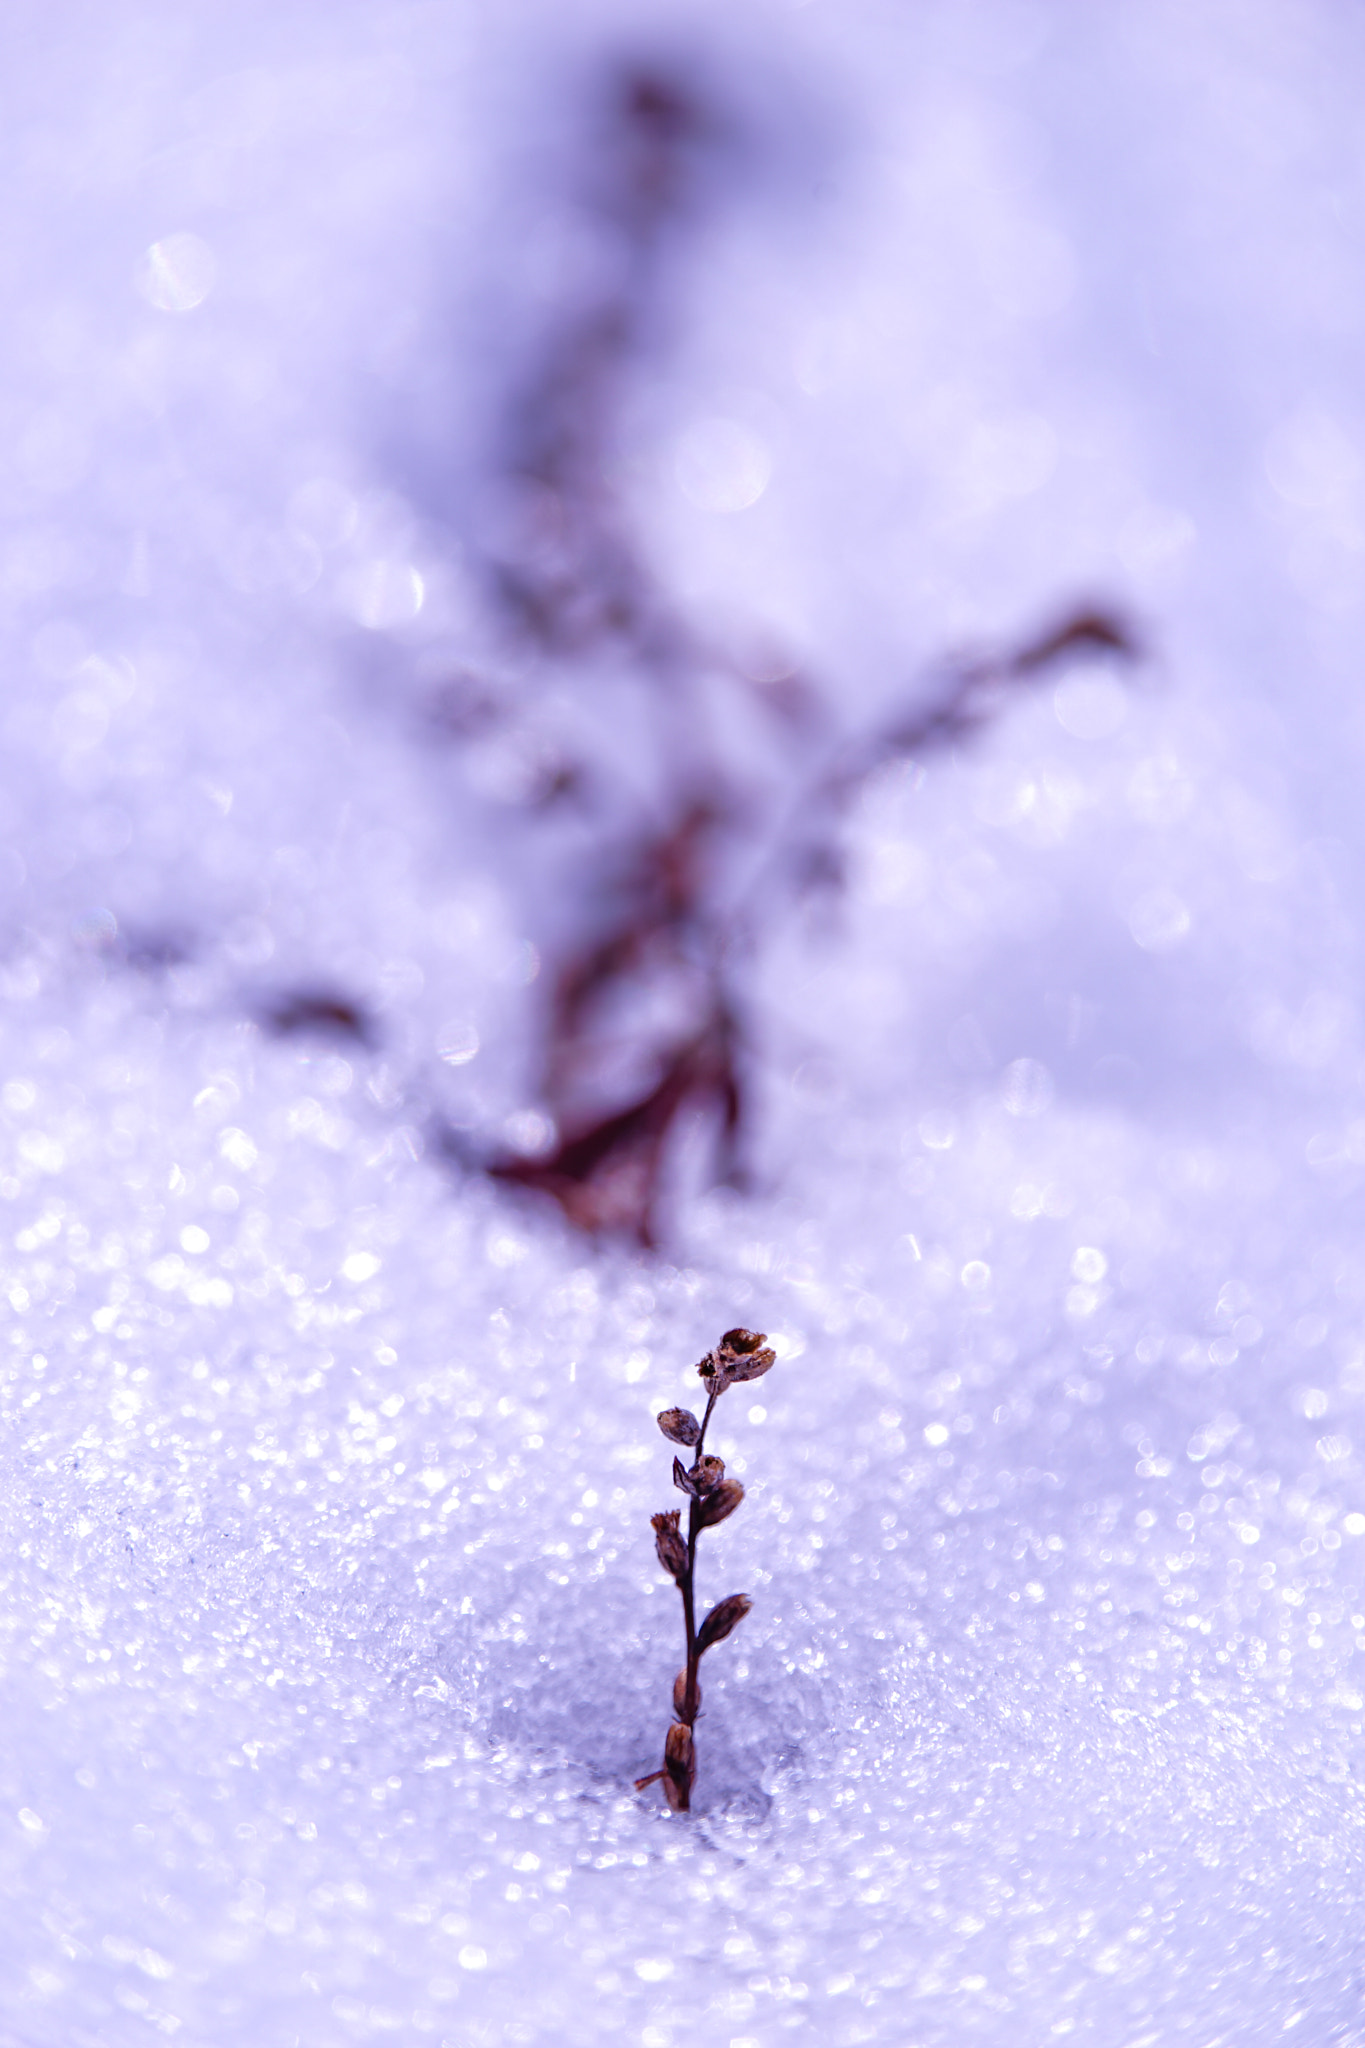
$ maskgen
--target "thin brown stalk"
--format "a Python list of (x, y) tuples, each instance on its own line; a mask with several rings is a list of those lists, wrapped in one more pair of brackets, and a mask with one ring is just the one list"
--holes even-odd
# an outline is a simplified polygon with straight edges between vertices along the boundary
[(776, 1358), (762, 1334), (738, 1327), (726, 1332), (717, 1346), (696, 1367), (709, 1392), (701, 1422), (689, 1410), (671, 1409), (659, 1414), (658, 1423), (666, 1438), (693, 1450), (693, 1463), (687, 1468), (674, 1456), (674, 1483), (690, 1500), (686, 1543), (680, 1533), (680, 1510), (665, 1511), (652, 1517), (660, 1565), (676, 1582), (682, 1599), (685, 1635), (685, 1663), (674, 1682), (673, 1702), (674, 1718), (667, 1735), (662, 1768), (636, 1781), (637, 1791), (661, 1781), (671, 1810), (689, 1812), (696, 1771), (694, 1728), (701, 1710), (700, 1661), (707, 1650), (727, 1636), (751, 1608), (748, 1596), (734, 1593), (717, 1604), (697, 1627), (695, 1582), (698, 1541), (704, 1530), (726, 1520), (741, 1504), (745, 1491), (738, 1481), (726, 1477), (723, 1461), (705, 1452), (706, 1433), (717, 1401), (729, 1385), (757, 1379), (769, 1371)]

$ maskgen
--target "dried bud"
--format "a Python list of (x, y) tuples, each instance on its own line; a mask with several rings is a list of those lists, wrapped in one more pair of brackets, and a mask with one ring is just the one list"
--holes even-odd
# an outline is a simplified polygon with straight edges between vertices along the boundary
[(688, 1549), (679, 1529), (680, 1511), (675, 1510), (655, 1514), (651, 1519), (656, 1538), (656, 1550), (661, 1567), (677, 1581), (686, 1573), (688, 1562)]
[(734, 1594), (721, 1601), (705, 1618), (697, 1637), (697, 1651), (699, 1656), (716, 1643), (724, 1639), (750, 1611), (752, 1603), (747, 1595)]
[(737, 1509), (744, 1497), (744, 1489), (740, 1482), (732, 1478), (726, 1478), (698, 1504), (698, 1528), (712, 1527), (723, 1521)]
[[(682, 1719), (686, 1702), (686, 1669), (678, 1673), (674, 1681), (673, 1694), (673, 1702), (675, 1715)], [(700, 1709), (702, 1697), (701, 1689), (698, 1684), (695, 1691), (695, 1708)]]
[(679, 1722), (673, 1722), (668, 1730), (664, 1759), (664, 1790), (669, 1807), (675, 1811), (687, 1811), (690, 1804), (690, 1795), (695, 1776), (695, 1748), (690, 1728)]
[(726, 1475), (724, 1461), (716, 1456), (706, 1455), (693, 1465), (690, 1475), (699, 1496), (710, 1495)]
[(689, 1411), (679, 1408), (673, 1408), (659, 1413), (657, 1420), (662, 1433), (673, 1442), (690, 1447), (698, 1443), (701, 1433), (701, 1427), (696, 1417)]

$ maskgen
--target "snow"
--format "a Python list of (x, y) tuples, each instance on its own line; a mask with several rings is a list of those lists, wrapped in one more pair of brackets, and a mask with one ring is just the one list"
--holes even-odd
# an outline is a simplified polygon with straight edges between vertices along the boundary
[[(1362, 534), (1360, 23), (1333, 6), (728, 4), (586, 6), (80, 7), (6, 14), (0, 536), (0, 1017), (3, 1756), (0, 1760), (0, 2040), (6, 2048), (563, 2044), (882, 2044), (1352, 2042), (1365, 2031), (1358, 1935), (1365, 1714), (1365, 1050), (1359, 1009)], [(616, 656), (541, 661), (498, 625), (485, 573), (522, 516), (496, 475), (497, 421), (559, 308), (611, 270), (581, 184), (584, 108), (609, 53), (644, 41), (698, 76), (725, 118), (629, 387), (618, 480), (670, 601), (720, 642), (794, 653), (851, 731), (911, 700), (955, 648), (1018, 645), (1084, 601), (1137, 621), (1143, 662), (1059, 666), (964, 744), (879, 768), (847, 819), (844, 896), (771, 918), (749, 960), (757, 1099), (752, 1186), (714, 1189), (686, 1146), (659, 1249), (593, 1239), (474, 1168), (479, 1148), (553, 1143), (533, 1082), (536, 1023), (555, 953), (578, 930), (594, 813), (540, 814), (529, 800), (557, 749), (603, 767), (647, 806), (670, 758)], [(656, 1410), (696, 1400), (690, 1364), (737, 1321), (775, 1333), (778, 1367), (721, 1403), (715, 1443), (749, 1498), (701, 1548), (702, 1600), (746, 1590), (754, 1612), (707, 1661), (694, 1815), (631, 1788), (659, 1763), (682, 1627), (648, 1532), (672, 1491)], [(436, 733), (430, 693), (469, 668), (540, 711), (461, 748)], [(765, 788), (752, 722), (716, 711), (717, 745)]]

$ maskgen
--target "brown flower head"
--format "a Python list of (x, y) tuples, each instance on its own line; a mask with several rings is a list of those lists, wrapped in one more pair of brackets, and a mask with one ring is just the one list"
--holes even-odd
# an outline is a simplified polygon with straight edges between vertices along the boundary
[(656, 1513), (651, 1519), (656, 1538), (656, 1550), (661, 1567), (677, 1582), (688, 1569), (688, 1550), (679, 1528), (680, 1510)]
[(776, 1353), (767, 1346), (763, 1334), (736, 1327), (725, 1333), (719, 1344), (698, 1363), (697, 1371), (710, 1391), (718, 1394), (731, 1384), (757, 1379), (769, 1370), (776, 1360)]

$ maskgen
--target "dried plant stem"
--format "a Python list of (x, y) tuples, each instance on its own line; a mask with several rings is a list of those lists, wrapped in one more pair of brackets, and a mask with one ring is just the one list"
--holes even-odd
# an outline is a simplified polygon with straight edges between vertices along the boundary
[[(699, 1503), (695, 1499), (690, 1503), (686, 1571), (678, 1582), (682, 1599), (686, 1641), (686, 1660), (682, 1707), (677, 1718), (690, 1729), (694, 1725), (700, 1702), (698, 1674), (700, 1660), (695, 1622), (695, 1567), (698, 1538), (700, 1534)], [(704, 1451), (706, 1432), (719, 1393), (713, 1386), (709, 1396), (696, 1448), (696, 1459), (699, 1464)]]
[(728, 1385), (762, 1377), (776, 1360), (763, 1335), (739, 1328), (730, 1330), (696, 1368), (708, 1387), (707, 1407), (700, 1423), (689, 1411), (674, 1408), (658, 1415), (659, 1428), (670, 1441), (690, 1447), (695, 1454), (690, 1469), (674, 1457), (673, 1483), (689, 1497), (689, 1526), (685, 1543), (680, 1532), (680, 1510), (665, 1511), (652, 1517), (659, 1562), (677, 1584), (682, 1600), (685, 1631), (685, 1664), (674, 1682), (674, 1719), (668, 1731), (662, 1768), (636, 1781), (637, 1791), (661, 1780), (669, 1806), (673, 1811), (689, 1812), (696, 1767), (693, 1729), (701, 1709), (700, 1662), (707, 1649), (725, 1638), (751, 1608), (747, 1595), (733, 1594), (719, 1602), (697, 1627), (695, 1597), (695, 1571), (698, 1542), (702, 1531), (728, 1518), (743, 1501), (744, 1489), (737, 1480), (726, 1478), (723, 1460), (705, 1453), (705, 1436), (717, 1400)]

